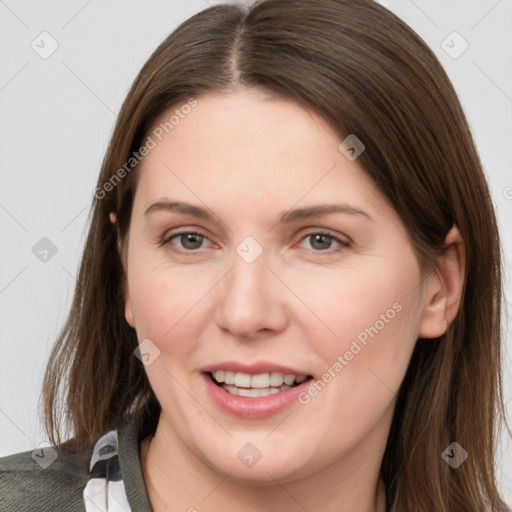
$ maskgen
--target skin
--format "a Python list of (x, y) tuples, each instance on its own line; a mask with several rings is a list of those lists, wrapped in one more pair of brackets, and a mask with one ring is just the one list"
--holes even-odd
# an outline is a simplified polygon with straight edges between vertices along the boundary
[[(378, 477), (398, 391), (417, 339), (441, 337), (457, 313), (461, 297), (465, 257), (460, 235), (455, 225), (448, 234), (438, 272), (422, 278), (408, 234), (399, 217), (356, 160), (351, 163), (338, 149), (341, 140), (321, 118), (291, 101), (269, 97), (255, 90), (240, 90), (227, 94), (199, 96), (197, 105), (144, 159), (135, 196), (125, 261), (125, 318), (136, 331), (140, 342), (148, 337), (161, 353), (145, 370), (163, 409), (154, 438), (141, 444), (142, 468), (149, 498), (155, 511), (294, 511), (381, 512), (385, 510), (384, 486)], [(298, 402), (272, 417), (257, 420), (241, 419), (219, 410), (206, 393), (200, 370), (203, 366), (228, 360), (274, 362), (305, 370), (318, 380), (349, 347), (354, 339), (397, 303), (402, 307), (306, 406)], [(337, 212), (284, 224), (278, 221), (286, 211), (324, 203), (347, 203), (372, 217)], [(168, 210), (144, 213), (150, 205), (167, 198), (209, 209), (216, 217), (213, 222)], [(264, 251), (253, 263), (246, 263), (235, 250), (247, 236), (252, 236)], [(257, 446), (263, 457), (250, 469), (240, 462), (236, 454), (248, 441)], [(184, 231), (199, 231), (206, 237), (192, 250), (186, 239), (169, 236)], [(327, 230), (349, 245), (309, 235)], [(155, 125), (170, 117), (167, 112)]]

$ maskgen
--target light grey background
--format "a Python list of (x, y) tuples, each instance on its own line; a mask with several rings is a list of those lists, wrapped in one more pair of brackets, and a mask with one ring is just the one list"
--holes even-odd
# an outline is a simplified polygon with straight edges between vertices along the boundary
[[(79, 257), (83, 243), (88, 211), (99, 169), (118, 110), (135, 75), (160, 41), (177, 25), (192, 14), (216, 2), (176, 0), (138, 2), (131, 0), (29, 1), (0, 0), (0, 231), (2, 235), (0, 247), (0, 456), (32, 449), (46, 440), (37, 415), (37, 405), (44, 366), (57, 333), (65, 318), (71, 299)], [(509, 225), (512, 207), (512, 0), (381, 0), (384, 4), (416, 30), (437, 54), (452, 80), (467, 114), (488, 177), (501, 227), (505, 255), (507, 306), (511, 300), (512, 237)], [(505, 434), (500, 445), (499, 475), (505, 499), (512, 504), (512, 442)], [(504, 327), (507, 338), (507, 352), (505, 356), (505, 389), (508, 414), (512, 417), (511, 355), (512, 335), (508, 321)], [(43, 237), (49, 237), (58, 252), (42, 263), (31, 249)], [(32, 47), (40, 53), (48, 52), (53, 44), (58, 44), (56, 51), (45, 60)], [(465, 52), (453, 59), (466, 45), (470, 45)]]

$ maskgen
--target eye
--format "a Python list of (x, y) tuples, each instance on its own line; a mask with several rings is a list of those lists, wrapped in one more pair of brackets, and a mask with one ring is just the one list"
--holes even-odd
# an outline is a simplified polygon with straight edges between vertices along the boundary
[(314, 251), (319, 252), (325, 252), (329, 249), (332, 249), (333, 243), (336, 244), (335, 251), (341, 250), (345, 247), (348, 247), (350, 244), (346, 241), (328, 232), (314, 232), (306, 235), (301, 239), (301, 243), (309, 239), (310, 246)]
[[(179, 252), (193, 252), (207, 247), (208, 238), (201, 233), (192, 231), (182, 231), (184, 232), (175, 233), (167, 237), (162, 240), (162, 245), (170, 245), (172, 250)], [(300, 242), (302, 245), (305, 241), (309, 241), (310, 247), (315, 252), (334, 252), (350, 246), (348, 242), (340, 238), (329, 232), (313, 232), (305, 235)], [(333, 248), (333, 251), (328, 250)]]
[(171, 236), (166, 238), (163, 242), (164, 244), (169, 243), (172, 245), (177, 245), (177, 249), (172, 250), (180, 250), (184, 252), (190, 252), (198, 249), (205, 248), (201, 245), (208, 240), (205, 236), (200, 233), (194, 232), (179, 232), (181, 233), (176, 233)]

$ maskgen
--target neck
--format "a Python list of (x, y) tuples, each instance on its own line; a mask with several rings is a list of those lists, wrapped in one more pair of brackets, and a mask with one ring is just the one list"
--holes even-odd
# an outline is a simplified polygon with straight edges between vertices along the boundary
[[(370, 470), (367, 464), (363, 463), (365, 454), (356, 449), (345, 457), (311, 475), (283, 483), (276, 480), (263, 484), (254, 484), (238, 481), (227, 475), (221, 475), (198, 459), (176, 438), (164, 430), (160, 421), (154, 439), (146, 438), (141, 444), (141, 465), (148, 496), (154, 512), (197, 512), (204, 509), (210, 512), (223, 512), (227, 510), (236, 510), (240, 512), (257, 512), (264, 510), (269, 512), (314, 510), (318, 512), (386, 512), (384, 484), (379, 476), (380, 462)], [(370, 439), (365, 439), (364, 451), (370, 453), (376, 448)]]

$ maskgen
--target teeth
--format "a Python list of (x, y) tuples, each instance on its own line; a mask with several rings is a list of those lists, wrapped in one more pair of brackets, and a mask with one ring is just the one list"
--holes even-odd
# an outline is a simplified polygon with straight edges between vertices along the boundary
[(272, 386), (277, 386), (275, 387), (282, 385), (284, 381), (284, 375), (281, 373), (273, 373), (271, 374), (270, 375), (270, 381), (269, 385)]
[(223, 385), (225, 386), (222, 386), (224, 390), (228, 391), (230, 394), (237, 395), (238, 397), (239, 393), (239, 388), (238, 388), (235, 386), (227, 385)]
[(236, 373), (235, 374), (235, 380), (234, 384), (238, 387), (249, 388), (251, 387), (251, 375), (238, 372)]
[(228, 371), (224, 371), (224, 382), (227, 384), (234, 385), (235, 383), (235, 373), (233, 372)]
[(260, 374), (252, 376), (251, 381), (251, 387), (254, 388), (269, 388), (271, 379), (268, 373), (264, 374)]
[(235, 386), (227, 385), (223, 384), (222, 388), (230, 394), (234, 395), (253, 398), (267, 396), (278, 393), (286, 389), (290, 389), (290, 387), (285, 385), (281, 386), (279, 389), (275, 388), (261, 388), (263, 389), (253, 388), (247, 389), (243, 388), (239, 388)]
[(292, 385), (295, 381), (295, 375), (285, 375), (284, 378), (284, 383), (287, 385)]
[[(272, 388), (282, 388), (284, 386), (288, 389), (295, 384), (299, 384), (303, 382), (307, 379), (307, 375), (302, 375), (298, 376), (290, 374), (285, 374), (277, 372), (251, 375), (240, 372), (236, 372), (217, 370), (212, 373), (215, 380), (220, 384), (224, 383), (230, 387), (236, 387), (239, 391), (256, 389), (265, 390)], [(254, 396), (245, 394), (241, 396)]]

